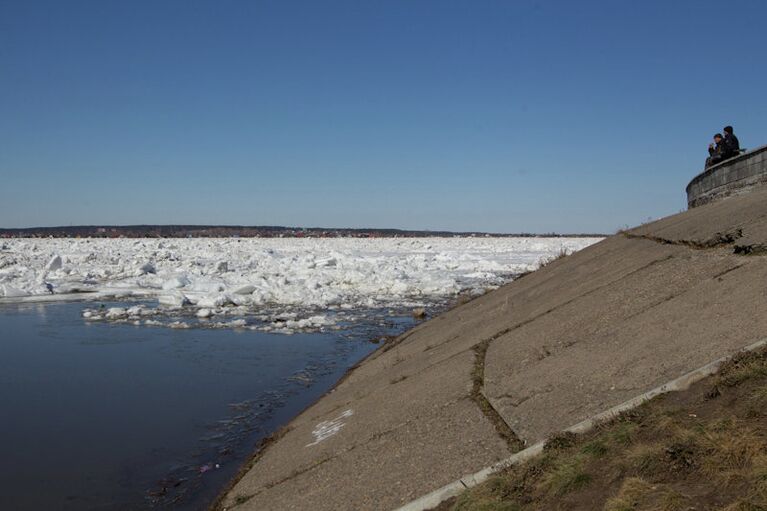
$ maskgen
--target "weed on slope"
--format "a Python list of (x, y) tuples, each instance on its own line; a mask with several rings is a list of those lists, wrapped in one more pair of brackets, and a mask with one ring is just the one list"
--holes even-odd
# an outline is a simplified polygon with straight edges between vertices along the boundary
[(747, 511), (767, 510), (767, 350), (752, 353), (740, 354), (724, 365), (717, 375), (701, 381), (686, 391), (663, 395), (582, 435), (566, 434), (549, 439), (542, 455), (525, 464), (510, 468), (437, 509), (443, 510), (472, 511), (580, 510), (626, 511), (643, 510), (671, 511), (696, 510)]

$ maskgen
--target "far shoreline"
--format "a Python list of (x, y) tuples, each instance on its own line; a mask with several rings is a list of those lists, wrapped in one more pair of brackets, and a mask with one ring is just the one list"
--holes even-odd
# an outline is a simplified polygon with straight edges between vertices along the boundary
[(389, 228), (344, 228), (265, 226), (217, 225), (194, 225), (171, 224), (167, 225), (95, 225), (31, 227), (17, 228), (0, 228), (0, 239), (37, 238), (449, 238), (453, 237), (502, 238), (567, 238), (606, 237), (610, 234), (598, 233), (533, 233), (529, 232), (507, 233), (476, 231), (420, 230)]

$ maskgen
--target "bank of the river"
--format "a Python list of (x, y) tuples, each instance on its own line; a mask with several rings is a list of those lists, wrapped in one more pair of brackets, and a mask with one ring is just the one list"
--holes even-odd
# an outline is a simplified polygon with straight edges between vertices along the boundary
[(370, 357), (329, 394), (292, 421), (272, 444), (260, 452), (251, 467), (219, 503), (220, 509), (300, 509), (325, 510), (392, 509), (505, 458), (524, 445), (531, 445), (587, 418), (767, 336), (767, 295), (764, 291), (767, 268), (767, 190), (758, 191), (714, 203), (616, 235), (420, 325)]

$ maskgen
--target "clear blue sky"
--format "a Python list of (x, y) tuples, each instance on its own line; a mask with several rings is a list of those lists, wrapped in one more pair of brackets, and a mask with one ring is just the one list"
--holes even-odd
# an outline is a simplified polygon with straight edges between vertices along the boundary
[(702, 167), (711, 134), (731, 123), (746, 148), (767, 144), (767, 69), (765, 65), (767, 2), (753, 1), (366, 1), (70, 1), (0, 0), (0, 227), (49, 225), (167, 223), (382, 227), (520, 232), (607, 232), (685, 209), (684, 186)]

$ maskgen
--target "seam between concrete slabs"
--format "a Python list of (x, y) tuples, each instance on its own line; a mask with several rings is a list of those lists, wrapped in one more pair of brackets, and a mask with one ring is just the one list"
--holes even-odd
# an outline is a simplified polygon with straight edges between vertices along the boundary
[[(669, 382), (582, 421), (562, 431), (579, 434), (589, 431), (598, 424), (623, 412), (630, 410), (655, 397), (666, 393), (685, 390), (695, 383), (709, 376), (716, 374), (723, 363), (739, 353), (753, 351), (767, 345), (767, 338), (763, 339), (683, 375)], [(540, 454), (543, 450), (546, 441), (542, 441), (535, 444), (475, 473), (464, 476), (455, 481), (398, 508), (393, 511), (426, 511), (478, 484), (485, 481), (493, 474), (501, 470), (521, 463)]]

